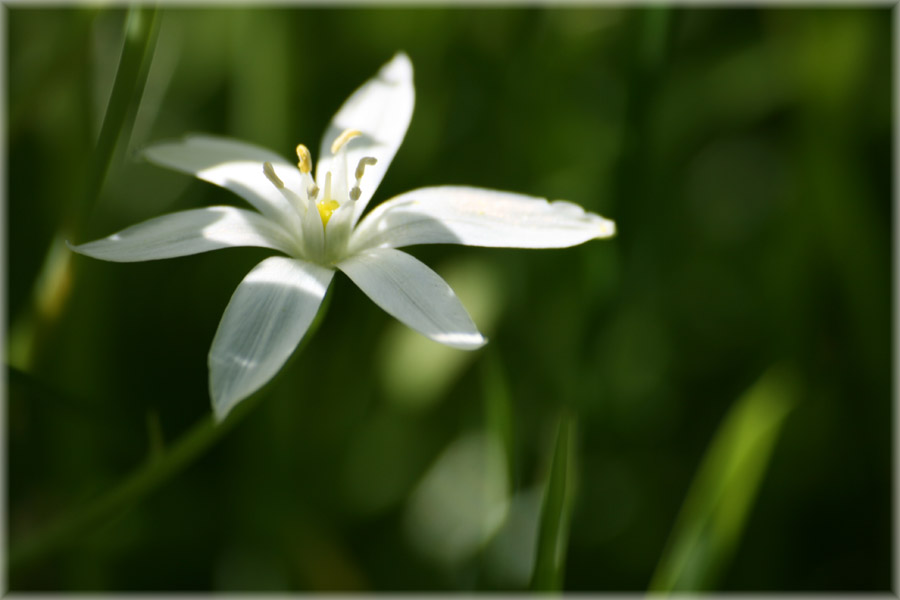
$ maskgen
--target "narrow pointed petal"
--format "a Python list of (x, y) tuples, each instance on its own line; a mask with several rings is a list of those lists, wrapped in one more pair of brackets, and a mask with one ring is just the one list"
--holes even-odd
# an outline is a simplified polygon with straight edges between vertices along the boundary
[(573, 246), (592, 239), (612, 236), (615, 232), (615, 222), (585, 211), (578, 205), (563, 201), (549, 202), (543, 199), (507, 192), (456, 186), (437, 186), (410, 191), (385, 202), (372, 211), (358, 226), (351, 241), (351, 252), (376, 247), (400, 247), (418, 244), (453, 243), (474, 246), (532, 248), (556, 248)]
[(238, 286), (225, 311), (213, 341), (209, 356), (210, 390), (214, 411), (218, 419), (223, 419), (236, 404), (266, 384), (283, 366), (313, 321), (333, 276), (333, 270), (294, 259), (282, 257), (271, 257), (258, 264)]
[(296, 211), (282, 194), (263, 174), (263, 164), (270, 161), (275, 172), (288, 188), (299, 191), (302, 187), (301, 177), (298, 169), (279, 155), (262, 147), (226, 138), (203, 135), (191, 135), (177, 141), (154, 144), (144, 150), (144, 156), (152, 163), (193, 175), (203, 180), (225, 188), (239, 195), (265, 215), (278, 221), (286, 221), (292, 225), (298, 225)]
[(408, 326), (435, 341), (459, 349), (472, 350), (481, 347), (486, 341), (480, 333), (449, 285), (431, 269), (407, 253), (389, 248), (367, 250), (341, 262), (337, 266), (381, 308)]
[(366, 166), (360, 187), (361, 195), (356, 204), (354, 223), (358, 220), (388, 168), (404, 137), (411, 119), (414, 103), (413, 71), (411, 62), (405, 54), (399, 53), (371, 79), (353, 93), (333, 118), (322, 140), (318, 162), (316, 180), (322, 185), (325, 172), (338, 170), (331, 149), (332, 142), (344, 131), (350, 129), (360, 131), (362, 135), (349, 141), (344, 150), (346, 154), (346, 171), (342, 165), (340, 170), (347, 173), (349, 188), (355, 185), (354, 173), (361, 158), (370, 157), (377, 159), (377, 164)]
[(178, 212), (155, 218), (127, 228), (106, 238), (71, 247), (73, 251), (99, 259), (116, 262), (132, 262), (162, 259), (195, 254), (228, 247), (249, 246), (269, 248), (289, 254), (295, 253), (295, 246), (280, 226), (251, 211), (225, 206), (217, 206)]

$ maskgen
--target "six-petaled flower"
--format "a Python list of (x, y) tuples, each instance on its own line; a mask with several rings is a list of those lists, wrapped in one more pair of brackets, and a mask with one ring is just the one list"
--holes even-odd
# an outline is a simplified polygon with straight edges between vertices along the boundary
[(559, 248), (614, 235), (614, 223), (569, 202), (547, 200), (512, 193), (457, 186), (426, 187), (405, 193), (384, 202), (360, 218), (406, 133), (415, 103), (411, 62), (400, 53), (349, 98), (334, 117), (323, 139), (314, 177), (311, 151), (299, 144), (296, 165), (263, 148), (233, 140), (208, 136), (191, 136), (176, 142), (155, 144), (144, 153), (152, 163), (189, 173), (235, 192), (258, 211), (222, 206), (178, 212), (146, 221), (108, 237), (73, 247), (77, 252), (100, 259), (125, 262), (170, 258), (235, 246), (262, 246), (282, 253), (262, 261), (241, 281), (225, 311), (209, 352), (210, 391), (215, 415), (221, 419), (239, 402), (263, 386), (280, 370), (308, 329), (337, 269), (343, 272), (386, 312), (435, 341), (461, 349), (476, 349), (486, 342), (447, 283), (423, 263), (397, 248), (418, 244), (447, 243), (492, 247)]

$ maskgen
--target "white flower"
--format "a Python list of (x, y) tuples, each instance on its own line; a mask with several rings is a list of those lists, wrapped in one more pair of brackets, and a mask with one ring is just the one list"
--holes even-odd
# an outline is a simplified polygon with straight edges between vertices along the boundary
[(108, 237), (73, 247), (76, 252), (104, 260), (124, 262), (169, 258), (236, 246), (258, 246), (284, 253), (261, 261), (240, 283), (226, 309), (209, 352), (210, 389), (215, 415), (221, 419), (239, 402), (267, 383), (283, 366), (311, 324), (336, 270), (342, 271), (387, 313), (433, 340), (459, 349), (476, 349), (486, 342), (447, 283), (426, 265), (397, 248), (414, 244), (456, 243), (474, 246), (538, 248), (566, 247), (614, 234), (614, 223), (568, 202), (545, 200), (512, 193), (457, 186), (428, 187), (404, 193), (381, 204), (360, 221), (361, 216), (405, 135), (415, 103), (411, 64), (406, 54), (398, 54), (345, 102), (325, 132), (314, 181), (311, 173), (312, 161), (308, 148), (297, 146), (299, 163), (295, 166), (267, 149), (232, 140), (207, 136), (189, 136), (181, 141), (152, 145), (144, 153), (151, 162), (191, 174), (237, 193), (260, 212), (221, 206), (178, 212), (146, 221)]

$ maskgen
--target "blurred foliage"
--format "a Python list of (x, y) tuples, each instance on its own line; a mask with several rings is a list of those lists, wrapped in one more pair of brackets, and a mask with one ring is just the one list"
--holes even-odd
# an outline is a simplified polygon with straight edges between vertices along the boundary
[[(576, 472), (564, 585), (566, 590), (644, 590), (649, 584), (696, 472), (732, 403), (773, 363), (791, 364), (802, 390), (772, 447), (731, 561), (719, 561), (711, 575), (720, 590), (888, 590), (890, 585), (891, 465), (891, 9), (454, 9), (436, 6), (422, 9), (164, 9), (157, 42), (130, 138), (120, 139), (101, 194), (77, 243), (171, 210), (241, 201), (227, 192), (140, 161), (138, 151), (149, 142), (198, 131), (242, 138), (289, 154), (299, 141), (314, 147), (340, 102), (398, 50), (406, 50), (415, 66), (417, 101), (412, 126), (376, 198), (439, 183), (467, 184), (568, 199), (617, 221), (618, 237), (561, 251), (491, 250), (444, 246), (413, 248), (413, 253), (447, 275), (491, 341), (483, 351), (464, 356), (409, 337), (345, 278), (336, 277), (330, 310), (316, 335), (268, 388), (251, 414), (199, 460), (127, 511), (8, 574), (12, 590), (524, 590), (531, 575), (542, 496), (561, 410), (577, 417)], [(236, 285), (266, 251), (239, 249), (152, 263), (112, 264), (78, 257), (66, 300), (50, 316), (36, 352), (8, 378), (8, 535), (13, 548), (111, 488), (209, 414), (206, 355), (222, 311)], [(7, 7), (7, 332), (31, 314), (72, 206), (83, 195), (122, 49), (125, 9)]]

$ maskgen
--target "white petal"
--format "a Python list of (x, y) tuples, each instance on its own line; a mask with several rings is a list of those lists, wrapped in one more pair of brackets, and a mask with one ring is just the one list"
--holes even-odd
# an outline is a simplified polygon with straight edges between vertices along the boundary
[(236, 404), (266, 384), (281, 368), (292, 353), (315, 317), (333, 275), (333, 270), (297, 260), (283, 257), (271, 257), (258, 264), (238, 286), (225, 311), (213, 341), (209, 356), (210, 388), (214, 411), (218, 419), (222, 420)]
[(346, 144), (347, 175), (351, 180), (348, 187), (355, 185), (354, 173), (360, 159), (364, 157), (375, 157), (378, 163), (366, 167), (361, 183), (361, 196), (356, 202), (354, 223), (358, 220), (385, 173), (404, 137), (412, 115), (414, 103), (413, 70), (409, 58), (400, 52), (371, 79), (353, 93), (333, 118), (322, 140), (317, 167), (317, 181), (323, 186), (325, 172), (336, 168), (331, 151), (332, 142), (346, 129), (359, 130), (363, 135), (352, 139)]
[(155, 164), (184, 172), (225, 188), (239, 195), (265, 215), (282, 223), (286, 219), (289, 226), (299, 226), (296, 211), (282, 194), (263, 174), (263, 162), (271, 162), (276, 173), (286, 186), (294, 190), (302, 190), (301, 176), (298, 169), (279, 155), (262, 147), (231, 139), (204, 135), (192, 135), (178, 141), (152, 145), (144, 150), (145, 157)]
[(584, 210), (578, 205), (563, 201), (549, 202), (543, 199), (507, 192), (456, 186), (439, 186), (419, 189), (402, 194), (378, 206), (358, 226), (351, 241), (351, 252), (374, 247), (399, 247), (417, 244), (440, 243), (455, 243), (473, 246), (533, 248), (553, 248), (573, 246), (595, 238), (609, 237), (615, 233), (614, 222)]
[(117, 262), (134, 262), (190, 255), (228, 247), (247, 246), (270, 248), (289, 254), (296, 252), (294, 244), (280, 226), (251, 211), (225, 206), (217, 206), (178, 212), (155, 218), (125, 229), (106, 238), (71, 247), (76, 252), (99, 259)]
[(431, 269), (410, 255), (394, 249), (384, 248), (365, 251), (341, 262), (336, 266), (349, 276), (377, 305), (402, 322), (433, 340), (452, 347), (469, 350), (481, 347), (486, 341), (476, 327), (449, 285)]

